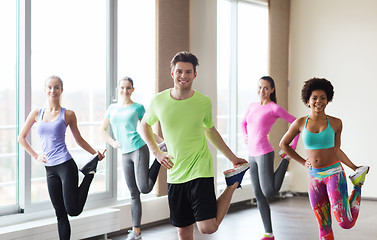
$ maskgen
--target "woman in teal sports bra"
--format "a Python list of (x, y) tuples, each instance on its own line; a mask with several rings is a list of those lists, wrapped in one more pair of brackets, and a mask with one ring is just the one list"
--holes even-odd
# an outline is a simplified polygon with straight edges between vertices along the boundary
[[(292, 158), (308, 168), (309, 182), (309, 198), (319, 226), (319, 240), (331, 240), (335, 238), (331, 227), (331, 208), (341, 228), (347, 229), (352, 228), (355, 224), (359, 213), (361, 194), (361, 188), (365, 180), (365, 176), (369, 170), (368, 166), (356, 167), (340, 148), (341, 142), (342, 120), (325, 114), (325, 109), (328, 103), (332, 101), (334, 92), (331, 82), (323, 78), (312, 78), (305, 82), (301, 94), (302, 101), (311, 109), (311, 115), (299, 118), (292, 123), (289, 129), (280, 142), (280, 147)], [(288, 145), (294, 138), (300, 132), (305, 146), (307, 157), (307, 161)], [(343, 163), (355, 171), (355, 173), (349, 177), (354, 185), (353, 191), (348, 198), (348, 193), (346, 179), (342, 164)]]

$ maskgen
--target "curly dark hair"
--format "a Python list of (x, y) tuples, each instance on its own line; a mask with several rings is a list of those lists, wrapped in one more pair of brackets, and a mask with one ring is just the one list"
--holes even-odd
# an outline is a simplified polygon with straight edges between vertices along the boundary
[(301, 92), (301, 98), (305, 105), (307, 104), (313, 91), (318, 90), (324, 90), (327, 97), (328, 102), (331, 102), (333, 98), (334, 94), (334, 90), (333, 86), (330, 81), (324, 78), (312, 78), (304, 82), (304, 85)]

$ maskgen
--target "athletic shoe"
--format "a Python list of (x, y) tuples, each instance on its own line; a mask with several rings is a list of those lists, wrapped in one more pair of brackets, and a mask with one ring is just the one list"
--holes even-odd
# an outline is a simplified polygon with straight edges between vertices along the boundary
[(350, 175), (349, 177), (352, 183), (355, 185), (363, 184), (365, 181), (366, 174), (369, 172), (369, 166), (362, 166), (358, 168), (357, 168), (354, 174)]
[(280, 150), (279, 153), (280, 157), (284, 158), (283, 159), (289, 160), (292, 158), (286, 153), (284, 152), (286, 151)]
[(93, 174), (96, 172), (97, 165), (99, 160), (98, 155), (97, 153), (93, 155), (92, 156), (90, 159), (80, 170), (84, 175)]
[(261, 240), (274, 240), (274, 235), (273, 237), (269, 237), (265, 235)]
[(128, 231), (129, 235), (128, 233), (126, 240), (133, 240), (142, 239), (141, 234), (137, 234), (137, 233), (131, 230)]
[(165, 143), (166, 142), (160, 142), (162, 143), (158, 144), (159, 149), (164, 152), (167, 152), (167, 147)]
[(231, 186), (236, 182), (240, 183), (239, 184), (237, 188), (240, 188), (243, 177), (246, 171), (250, 168), (250, 164), (247, 162), (248, 163), (239, 164), (234, 168), (227, 170), (223, 172), (224, 174), (227, 185), (227, 186)]

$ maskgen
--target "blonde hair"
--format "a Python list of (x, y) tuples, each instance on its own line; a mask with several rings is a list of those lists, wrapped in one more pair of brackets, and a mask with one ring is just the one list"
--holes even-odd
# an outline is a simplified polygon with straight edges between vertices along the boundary
[(47, 78), (45, 82), (45, 87), (46, 85), (48, 80), (52, 79), (56, 79), (60, 82), (61, 86), (61, 89), (63, 89), (63, 83), (62, 79), (58, 76), (54, 75), (51, 75), (51, 76)]
[[(47, 80), (54, 79), (55, 79), (59, 81), (61, 85), (61, 90), (63, 90), (63, 82), (61, 78), (58, 76), (56, 75), (52, 75), (46, 79), (45, 84), (45, 88), (47, 83), (49, 81)], [(62, 96), (60, 96), (59, 101), (60, 106), (62, 101)]]

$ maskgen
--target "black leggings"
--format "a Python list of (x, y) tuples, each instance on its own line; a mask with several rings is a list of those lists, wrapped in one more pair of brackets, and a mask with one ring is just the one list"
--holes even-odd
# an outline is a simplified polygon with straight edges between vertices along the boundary
[(78, 169), (75, 160), (71, 159), (63, 163), (55, 166), (46, 166), (46, 172), (48, 189), (51, 201), (56, 213), (58, 224), (59, 240), (70, 240), (71, 230), (67, 213), (71, 216), (78, 216), (83, 210), (88, 194), (89, 188), (94, 176), (92, 173), (85, 176), (80, 186), (78, 188)]

